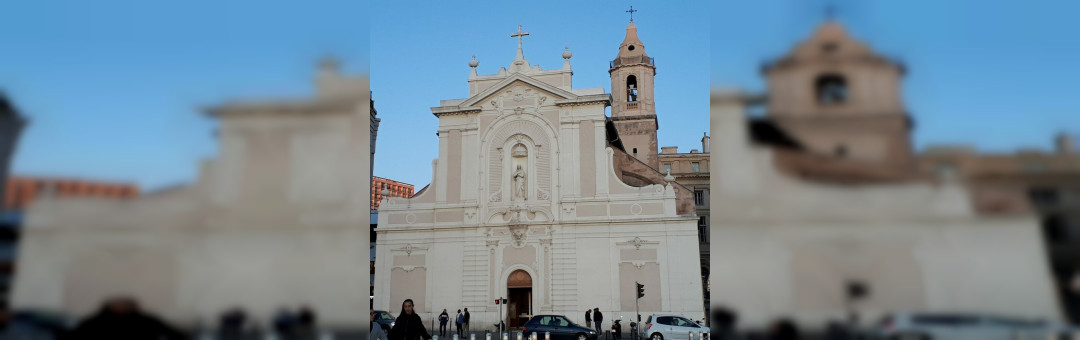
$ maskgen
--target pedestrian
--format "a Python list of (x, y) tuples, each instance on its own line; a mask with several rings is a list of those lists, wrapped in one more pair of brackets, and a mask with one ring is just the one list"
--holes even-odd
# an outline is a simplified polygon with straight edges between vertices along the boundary
[(446, 335), (446, 328), (449, 318), (448, 314), (446, 309), (445, 308), (439, 316), (440, 328), (440, 336), (445, 337)]
[(273, 322), (274, 331), (278, 334), (276, 335), (283, 337), (292, 336), (294, 332), (296, 321), (296, 315), (292, 312), (285, 308), (281, 308), (275, 315)]
[(247, 318), (246, 314), (241, 308), (232, 308), (223, 314), (220, 319), (220, 323), (219, 338), (224, 340), (243, 339), (244, 335)]
[(587, 328), (592, 328), (592, 322), (591, 313), (591, 309), (587, 309), (585, 313), (585, 318), (587, 326)]
[(719, 307), (714, 309), (712, 315), (711, 330), (710, 330), (715, 337), (723, 340), (735, 338), (736, 334), (737, 315), (734, 311), (724, 307)]
[(120, 297), (107, 300), (98, 313), (80, 322), (71, 335), (71, 339), (186, 339), (186, 336), (165, 323), (156, 317), (142, 311), (134, 299), (125, 297)]
[(317, 319), (314, 311), (308, 307), (304, 306), (299, 309), (296, 319), (296, 327), (295, 331), (299, 339), (316, 339), (318, 334), (317, 327)]
[(58, 334), (52, 334), (46, 327), (42, 327), (26, 320), (19, 320), (5, 304), (0, 304), (0, 339), (9, 340), (52, 340), (56, 339)]
[(402, 310), (390, 332), (389, 336), (389, 340), (428, 340), (432, 339), (424, 327), (423, 322), (419, 315), (414, 312), (414, 302), (410, 299), (406, 299), (402, 304)]
[(375, 313), (371, 311), (370, 326), (371, 330), (369, 340), (388, 340), (386, 332), (383, 329), (378, 323), (375, 323)]
[(800, 339), (800, 333), (796, 324), (791, 319), (781, 319), (772, 324), (768, 339), (773, 340), (796, 340)]
[(456, 331), (460, 338), (461, 335), (462, 337), (462, 332), (463, 320), (464, 316), (461, 311), (461, 309), (459, 309), (455, 318)]
[(603, 316), (598, 307), (594, 308), (592, 316), (594, 323), (595, 328), (598, 334), (603, 334), (602, 326)]
[(470, 313), (469, 313), (467, 308), (465, 308), (464, 311), (463, 323), (464, 329), (464, 333), (463, 337), (467, 337), (470, 332), (469, 324), (470, 322)]

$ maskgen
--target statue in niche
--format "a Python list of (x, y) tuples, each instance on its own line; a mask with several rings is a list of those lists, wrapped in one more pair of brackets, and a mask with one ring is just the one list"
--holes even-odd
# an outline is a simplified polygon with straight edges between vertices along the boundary
[(514, 189), (514, 198), (517, 200), (527, 200), (527, 187), (526, 182), (527, 176), (526, 172), (519, 163), (513, 175)]
[(528, 150), (525, 145), (518, 143), (512, 147), (511, 151), (512, 161), (512, 165), (515, 169), (511, 176), (512, 184), (512, 196), (514, 201), (522, 202), (527, 200), (528, 195), (527, 186), (528, 176), (526, 170), (528, 166)]

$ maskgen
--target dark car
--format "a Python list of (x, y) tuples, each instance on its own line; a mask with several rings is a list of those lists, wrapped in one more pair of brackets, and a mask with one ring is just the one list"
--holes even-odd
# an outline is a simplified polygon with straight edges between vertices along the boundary
[(379, 324), (387, 333), (391, 329), (396, 321), (396, 318), (388, 312), (379, 310), (372, 311), (375, 315), (375, 323)]
[(598, 333), (594, 330), (578, 325), (574, 323), (564, 316), (560, 315), (537, 315), (530, 319), (523, 327), (523, 333), (527, 338), (533, 333), (537, 334), (537, 339), (545, 339), (545, 333), (550, 332), (552, 340), (594, 340), (598, 338)]

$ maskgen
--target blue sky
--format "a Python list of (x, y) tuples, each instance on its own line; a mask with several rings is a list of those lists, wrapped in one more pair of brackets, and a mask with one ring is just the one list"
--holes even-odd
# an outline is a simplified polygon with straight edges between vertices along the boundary
[(489, 74), (512, 61), (517, 41), (508, 36), (519, 24), (532, 34), (524, 42), (526, 59), (545, 68), (561, 67), (563, 45), (574, 51), (575, 88), (610, 87), (606, 66), (621, 41), (627, 20), (626, 7), (633, 2), (641, 38), (658, 65), (656, 102), (660, 121), (660, 144), (696, 149), (706, 123), (708, 84), (764, 90), (758, 69), (762, 61), (778, 57), (807, 36), (822, 19), (826, 2), (836, 3), (837, 17), (851, 33), (883, 53), (904, 61), (910, 70), (904, 84), (904, 99), (916, 120), (915, 143), (971, 143), (986, 151), (1009, 151), (1019, 147), (1049, 147), (1054, 133), (1065, 130), (1080, 135), (1080, 38), (1079, 3), (1063, 0), (1010, 1), (850, 0), (664, 1), (447, 2), (198, 0), (178, 2), (102, 1), (7, 1), (0, 4), (0, 85), (32, 121), (20, 143), (13, 173), (130, 181), (150, 189), (194, 180), (199, 160), (215, 155), (214, 122), (202, 116), (198, 108), (236, 98), (302, 97), (310, 94), (315, 60), (326, 54), (336, 54), (353, 74), (370, 69), (377, 108), (382, 118), (375, 174), (423, 186), (430, 181), (430, 161), (437, 156), (436, 120), (429, 111), (439, 100), (467, 97), (468, 60), (477, 54), (480, 74)]
[(212, 134), (216, 122), (202, 115), (199, 108), (238, 98), (304, 97), (311, 93), (316, 60), (327, 53), (339, 56), (348, 72), (365, 72), (369, 61), (369, 36), (365, 4), (358, 1), (320, 1), (312, 2), (241, 0), (129, 1), (99, 0), (91, 1), (0, 1), (0, 86), (31, 121), (23, 135), (13, 165), (13, 174), (56, 176), (133, 182), (150, 189), (194, 181), (200, 160), (216, 155), (217, 146)]

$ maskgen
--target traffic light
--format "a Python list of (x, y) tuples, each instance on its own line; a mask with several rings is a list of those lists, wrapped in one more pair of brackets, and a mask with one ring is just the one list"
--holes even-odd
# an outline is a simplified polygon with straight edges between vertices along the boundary
[(641, 298), (644, 297), (644, 285), (636, 282), (637, 294), (637, 298)]

